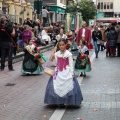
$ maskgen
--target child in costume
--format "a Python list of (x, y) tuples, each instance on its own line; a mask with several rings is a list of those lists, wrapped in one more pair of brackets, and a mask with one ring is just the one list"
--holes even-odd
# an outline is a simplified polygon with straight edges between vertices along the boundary
[(43, 68), (42, 65), (46, 59), (43, 55), (43, 54), (40, 53), (40, 51), (37, 46), (36, 41), (35, 41), (31, 39), (29, 39), (28, 42), (28, 44), (25, 48), (24, 53), (25, 51), (24, 58), (22, 65), (22, 69), (21, 70), (22, 74), (41, 74), (39, 73), (43, 72)]
[(82, 73), (79, 75), (85, 77), (86, 77), (86, 73), (84, 72), (90, 72), (91, 70), (91, 65), (89, 57), (88, 58), (89, 53), (88, 49), (86, 45), (86, 41), (85, 40), (81, 40), (80, 42), (80, 46), (78, 46), (79, 51), (79, 55), (77, 57), (75, 65), (75, 71)]
[(74, 74), (73, 60), (72, 55), (67, 49), (66, 51), (66, 41), (64, 39), (60, 39), (58, 43), (60, 49), (59, 51), (55, 53), (54, 57), (56, 61), (57, 65), (57, 67), (55, 69), (55, 75), (52, 77), (50, 77), (48, 84), (46, 88), (46, 90), (44, 102), (45, 103), (50, 105), (54, 104), (59, 105), (75, 105), (79, 106), (81, 103), (83, 99), (79, 84), (78, 83), (78, 82), (75, 75)]

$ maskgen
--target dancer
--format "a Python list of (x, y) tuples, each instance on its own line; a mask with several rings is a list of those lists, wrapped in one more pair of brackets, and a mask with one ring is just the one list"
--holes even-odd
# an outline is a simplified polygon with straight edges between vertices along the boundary
[(40, 49), (39, 51), (38, 48), (36, 46), (36, 41), (35, 41), (31, 39), (29, 39), (28, 42), (28, 44), (25, 48), (25, 53), (23, 62), (22, 67), (22, 71), (21, 69), (22, 74), (41, 74), (39, 73), (43, 72), (43, 68), (42, 65), (44, 62), (45, 61), (46, 61), (45, 57), (40, 53)]
[(45, 103), (51, 105), (49, 104), (64, 105), (75, 105), (79, 106), (81, 103), (83, 99), (79, 84), (78, 83), (75, 75), (74, 74), (73, 62), (72, 55), (67, 49), (66, 51), (66, 40), (64, 39), (60, 39), (58, 43), (60, 50), (57, 52), (56, 52), (54, 57), (57, 63), (57, 66), (55, 70), (56, 71), (54, 76), (52, 77), (50, 77), (46, 90), (44, 102)]
[(81, 40), (83, 41), (80, 41), (80, 46), (78, 47), (79, 51), (79, 54), (76, 60), (75, 67), (75, 69), (76, 71), (81, 73), (80, 76), (83, 77), (81, 76), (86, 77), (86, 73), (84, 72), (90, 72), (91, 70), (91, 65), (89, 57), (88, 58), (89, 53), (88, 49), (86, 45), (86, 41), (85, 40)]

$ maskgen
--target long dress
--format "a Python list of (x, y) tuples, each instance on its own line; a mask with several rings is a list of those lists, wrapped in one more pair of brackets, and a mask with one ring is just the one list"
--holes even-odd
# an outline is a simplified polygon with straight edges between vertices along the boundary
[(41, 64), (40, 66), (38, 59), (36, 59), (30, 51), (30, 46), (26, 46), (25, 50), (24, 59), (22, 65), (21, 73), (24, 74), (41, 74), (39, 73), (43, 72), (44, 69), (43, 68)]
[(91, 65), (90, 60), (87, 53), (88, 52), (88, 48), (85, 46), (81, 47), (79, 47), (79, 53), (76, 60), (75, 65), (75, 71), (80, 72), (90, 72), (91, 70)]
[(77, 48), (77, 45), (75, 40), (73, 40), (72, 43), (73, 47), (71, 51), (73, 55), (74, 56), (78, 56), (79, 52)]
[[(76, 78), (76, 77), (73, 72), (73, 63), (72, 54), (67, 50), (63, 53), (62, 53), (59, 51), (55, 53), (55, 59), (57, 63), (56, 74), (52, 77), (50, 77), (49, 81), (46, 88), (44, 103), (51, 105), (54, 104), (60, 105), (58, 104), (73, 105), (78, 105), (78, 107), (81, 103), (83, 99), (82, 93), (81, 92), (80, 87)], [(73, 76), (74, 74), (74, 78)]]

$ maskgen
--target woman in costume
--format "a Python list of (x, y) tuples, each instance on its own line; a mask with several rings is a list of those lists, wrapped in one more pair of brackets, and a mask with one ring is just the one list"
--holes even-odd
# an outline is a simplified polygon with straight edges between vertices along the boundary
[(78, 50), (76, 42), (76, 38), (74, 32), (72, 31), (70, 31), (67, 38), (68, 40), (69, 45), (70, 43), (70, 48), (69, 48), (74, 58), (75, 55), (75, 59), (78, 54)]
[(75, 65), (75, 71), (82, 73), (79, 75), (85, 77), (86, 77), (86, 73), (84, 72), (90, 72), (91, 70), (91, 65), (89, 57), (88, 58), (89, 53), (88, 49), (86, 45), (86, 41), (85, 40), (81, 40), (83, 41), (80, 41), (80, 46), (78, 47), (79, 51), (79, 55), (77, 57)]
[(46, 60), (42, 54), (41, 54), (39, 49), (37, 48), (36, 41), (35, 41), (31, 39), (28, 40), (28, 44), (25, 48), (25, 51), (24, 58), (22, 66), (22, 71), (21, 69), (22, 74), (41, 74), (39, 73), (43, 72), (43, 68), (42, 65)]
[(55, 104), (58, 105), (75, 105), (79, 106), (81, 103), (83, 99), (79, 84), (78, 83), (78, 82), (75, 75), (74, 74), (73, 60), (72, 55), (67, 49), (66, 51), (66, 42), (63, 38), (61, 41), (60, 39), (58, 43), (60, 50), (57, 52), (56, 52), (54, 56), (57, 64), (57, 67), (55, 69), (55, 73), (53, 77), (50, 77), (48, 84), (46, 88), (45, 99), (44, 98), (44, 103), (51, 105)]

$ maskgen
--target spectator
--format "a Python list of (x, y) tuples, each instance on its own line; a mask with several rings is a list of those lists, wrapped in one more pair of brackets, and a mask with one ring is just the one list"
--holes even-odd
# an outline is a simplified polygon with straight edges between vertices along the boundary
[(45, 27), (46, 22), (47, 24), (48, 18), (48, 14), (49, 12), (44, 8), (46, 7), (43, 7), (42, 12), (43, 23), (43, 27)]
[(115, 27), (113, 25), (110, 29), (110, 30), (107, 35), (108, 41), (109, 41), (108, 44), (109, 42), (110, 52), (110, 56), (113, 57), (115, 56), (116, 50), (116, 46), (118, 35), (117, 37), (117, 32), (115, 31)]
[(26, 47), (28, 43), (28, 39), (32, 38), (32, 33), (29, 29), (29, 27), (30, 26), (26, 25), (24, 26), (24, 30), (22, 34), (22, 40), (24, 48)]
[(105, 40), (105, 30), (102, 24), (100, 27), (100, 30), (102, 34), (102, 38), (100, 44), (101, 50), (102, 52), (105, 48), (104, 44)]
[(116, 30), (118, 34), (117, 45), (118, 51), (117, 56), (120, 57), (120, 22), (119, 22), (117, 27)]

